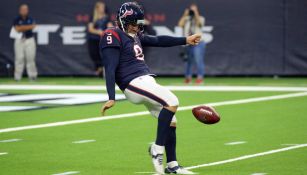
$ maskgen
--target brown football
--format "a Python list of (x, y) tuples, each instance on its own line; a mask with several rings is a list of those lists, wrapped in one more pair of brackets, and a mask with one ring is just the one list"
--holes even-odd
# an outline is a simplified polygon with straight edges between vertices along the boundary
[(205, 124), (214, 124), (220, 121), (220, 116), (213, 107), (204, 105), (203, 106), (199, 106), (192, 109), (192, 112), (196, 119), (201, 122)]

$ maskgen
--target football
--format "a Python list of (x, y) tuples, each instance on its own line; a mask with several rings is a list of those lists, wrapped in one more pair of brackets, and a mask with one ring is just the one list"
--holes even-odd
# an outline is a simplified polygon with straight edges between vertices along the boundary
[(213, 107), (204, 105), (203, 106), (199, 106), (192, 109), (192, 112), (196, 119), (201, 122), (205, 124), (214, 124), (220, 121), (220, 116)]

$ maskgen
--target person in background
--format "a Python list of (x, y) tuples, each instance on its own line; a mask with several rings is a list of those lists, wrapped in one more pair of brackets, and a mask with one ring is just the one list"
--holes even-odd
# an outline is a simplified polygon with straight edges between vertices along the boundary
[(99, 46), (100, 38), (106, 28), (114, 26), (113, 25), (110, 21), (107, 12), (106, 4), (103, 2), (99, 1), (95, 4), (94, 8), (90, 23), (88, 25), (88, 48), (90, 56), (95, 65), (95, 69), (96, 69), (95, 75), (99, 76), (103, 76), (103, 69), (100, 56), (99, 50)]
[[(196, 66), (197, 70), (197, 78), (195, 83), (197, 84), (201, 84), (203, 83), (204, 71), (204, 62), (205, 46), (205, 42), (202, 40), (198, 45), (194, 46), (187, 46), (187, 59), (185, 75), (185, 83), (189, 84), (191, 83), (193, 70), (192, 69), (194, 65)], [(200, 15), (198, 8), (196, 4), (191, 4), (190, 8), (189, 8), (185, 10), (183, 15), (179, 21), (178, 26), (183, 28), (183, 30), (184, 36), (188, 36), (192, 34), (198, 33), (202, 33), (202, 28), (205, 24), (205, 19), (204, 17)]]
[(30, 80), (31, 81), (35, 81), (37, 78), (37, 70), (35, 61), (36, 51), (36, 45), (34, 37), (33, 31), (32, 31), (36, 26), (35, 22), (32, 17), (29, 16), (29, 8), (27, 4), (22, 4), (19, 8), (19, 14), (15, 19), (13, 23), (13, 26), (17, 32), (22, 33), (22, 37), (17, 39), (16, 37), (14, 44), (15, 60), (15, 67), (14, 78), (16, 81), (20, 81), (22, 77), (25, 65), (25, 61), (26, 63), (26, 68), (28, 76)]

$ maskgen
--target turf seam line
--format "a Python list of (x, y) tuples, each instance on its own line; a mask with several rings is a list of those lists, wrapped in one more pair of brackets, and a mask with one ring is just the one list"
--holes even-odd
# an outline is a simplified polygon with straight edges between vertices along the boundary
[[(176, 91), (276, 91), (289, 91), (307, 91), (307, 87), (289, 87), (267, 86), (209, 86), (205, 85), (207, 86), (164, 86), (171, 90)], [(104, 85), (98, 85), (100, 86), (92, 85), (0, 85), (0, 90), (89, 90), (87, 91), (96, 90), (106, 90), (106, 86)], [(119, 90), (118, 86), (115, 90)]]
[[(146, 115), (151, 114), (147, 111), (143, 111), (141, 112), (129, 113), (125, 114), (121, 114), (109, 116), (105, 116), (90, 118), (74, 120), (58, 122), (49, 123), (33, 125), (24, 126), (9, 128), (0, 129), (0, 133), (4, 133), (18, 131), (33, 129), (51, 127), (68, 125), (84, 123), (99, 121), (116, 119), (123, 118), (127, 118)], [(235, 100), (225, 101), (220, 102), (208, 103), (205, 105), (214, 106), (219, 106), (232, 105), (249, 103), (256, 102), (274, 100), (290, 98), (296, 97), (307, 96), (307, 92), (302, 92), (298, 93), (293, 93), (280, 95), (268, 96), (251, 98)], [(179, 111), (189, 110), (195, 107), (204, 104), (199, 104), (197, 105), (179, 107), (178, 110)]]

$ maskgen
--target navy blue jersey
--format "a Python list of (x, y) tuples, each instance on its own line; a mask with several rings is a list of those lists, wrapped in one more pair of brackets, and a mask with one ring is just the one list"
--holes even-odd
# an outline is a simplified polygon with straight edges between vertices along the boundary
[[(13, 26), (31, 25), (36, 23), (34, 22), (36, 21), (32, 20), (34, 19), (28, 16), (25, 18), (20, 17), (22, 16), (18, 16), (14, 19)], [(34, 35), (32, 30), (28, 30), (23, 32), (23, 36), (21, 37), (26, 38), (30, 38), (34, 36), (32, 35)]]
[(100, 44), (100, 48), (103, 64), (105, 68), (106, 72), (106, 78), (108, 94), (110, 99), (115, 100), (115, 92), (114, 88), (116, 83), (123, 92), (125, 89), (132, 80), (140, 76), (151, 74), (149, 69), (144, 60), (143, 46), (167, 47), (186, 44), (186, 37), (155, 36), (151, 36), (147, 35), (139, 34), (134, 37), (130, 36), (121, 30), (119, 29), (107, 29), (102, 37)]

